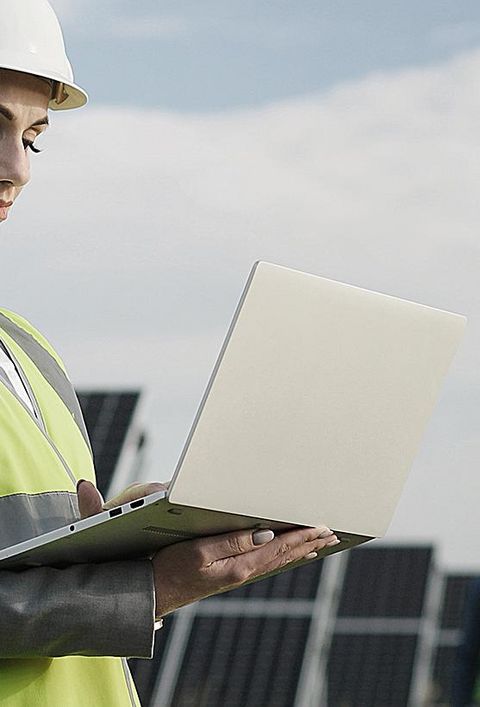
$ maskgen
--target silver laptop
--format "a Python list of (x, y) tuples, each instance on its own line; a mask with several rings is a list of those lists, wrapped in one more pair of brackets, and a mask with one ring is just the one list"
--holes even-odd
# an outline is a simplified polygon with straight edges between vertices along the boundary
[(148, 556), (167, 543), (243, 528), (271, 528), (280, 533), (289, 527), (326, 525), (336, 532), (342, 543), (319, 553), (321, 557), (385, 535), (467, 320), (462, 316), (269, 263), (259, 261), (253, 266), (167, 492), (154, 494), (0, 551), (0, 568), (66, 564)]

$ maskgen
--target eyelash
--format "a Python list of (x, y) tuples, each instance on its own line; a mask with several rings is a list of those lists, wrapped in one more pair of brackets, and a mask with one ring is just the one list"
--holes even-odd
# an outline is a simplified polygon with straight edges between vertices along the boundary
[(36, 154), (41, 152), (42, 150), (38, 148), (36, 148), (33, 142), (23, 139), (23, 144), (26, 151), (29, 147), (32, 152), (36, 153)]

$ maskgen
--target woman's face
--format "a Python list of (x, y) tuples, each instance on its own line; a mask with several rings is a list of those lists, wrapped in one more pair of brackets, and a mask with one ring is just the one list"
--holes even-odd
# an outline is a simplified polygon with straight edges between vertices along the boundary
[(37, 77), (15, 71), (0, 69), (0, 223), (7, 218), (10, 207), (30, 178), (30, 152), (38, 135), (45, 131), (48, 124), (47, 112), (51, 89), (47, 82)]

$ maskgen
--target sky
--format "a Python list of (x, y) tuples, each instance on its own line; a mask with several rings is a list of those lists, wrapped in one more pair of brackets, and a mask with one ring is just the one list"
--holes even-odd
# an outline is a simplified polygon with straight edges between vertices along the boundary
[(53, 114), (42, 154), (33, 156), (33, 179), (2, 226), (2, 306), (25, 315), (51, 340), (64, 359), (77, 389), (142, 387), (150, 440), (146, 477), (162, 480), (171, 476), (250, 267), (260, 258), (469, 316), (467, 332), (444, 387), (387, 537), (388, 541), (436, 542), (442, 566), (475, 571), (480, 565), (478, 521), (480, 442), (480, 241), (478, 231), (480, 180), (480, 6), (477, 2), (415, 1), (245, 2), (210, 0), (204, 2), (56, 0), (77, 82), (89, 92), (90, 102), (83, 110)]

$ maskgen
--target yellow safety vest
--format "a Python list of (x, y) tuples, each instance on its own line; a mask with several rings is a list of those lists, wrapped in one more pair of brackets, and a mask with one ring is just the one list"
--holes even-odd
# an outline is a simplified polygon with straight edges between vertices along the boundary
[[(2, 546), (10, 545), (62, 525), (61, 518), (68, 524), (76, 494), (76, 481), (81, 478), (96, 480), (91, 450), (78, 402), (61, 360), (43, 336), (24, 319), (4, 309), (0, 309), (0, 338), (14, 362), (40, 416), (38, 423), (4, 382), (0, 381), (0, 503), (15, 505), (16, 516), (19, 520), (11, 530), (12, 535), (7, 543), (2, 536)], [(0, 704), (5, 707), (139, 707), (140, 703), (125, 658), (70, 656), (67, 657), (24, 659), (0, 659)], [(56, 506), (52, 510), (52, 490)]]

